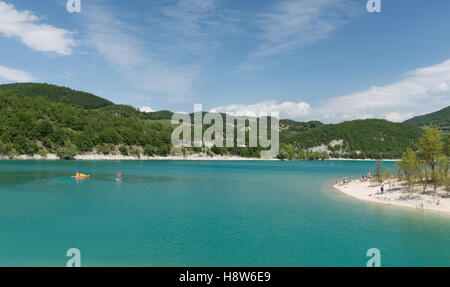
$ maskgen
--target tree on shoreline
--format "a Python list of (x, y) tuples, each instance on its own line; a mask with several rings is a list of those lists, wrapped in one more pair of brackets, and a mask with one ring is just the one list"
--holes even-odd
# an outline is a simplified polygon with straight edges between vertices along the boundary
[(381, 160), (377, 160), (374, 174), (375, 179), (380, 185), (383, 181), (383, 175), (382, 166), (382, 162)]
[(416, 155), (411, 149), (407, 149), (403, 155), (401, 161), (397, 163), (398, 169), (402, 172), (408, 186), (408, 190), (412, 192), (413, 186), (418, 183), (422, 185), (422, 192), (426, 192), (427, 186), (432, 185), (435, 195), (439, 186), (445, 186), (447, 191), (449, 190), (449, 162), (450, 150), (448, 137), (444, 138), (442, 133), (438, 127), (433, 125), (425, 127), (425, 133), (418, 143), (418, 151)]
[(444, 178), (443, 182), (446, 188), (446, 192), (450, 192), (450, 176), (447, 175), (449, 175), (450, 163), (449, 158), (450, 160), (450, 136), (447, 135), (445, 139), (445, 141), (443, 151), (443, 158), (444, 162), (443, 169)]
[(415, 184), (420, 173), (420, 163), (415, 153), (414, 153), (409, 147), (403, 155), (401, 160), (397, 164), (397, 168), (404, 173), (406, 181), (408, 186), (408, 190), (412, 193), (414, 184)]
[(444, 145), (442, 133), (437, 126), (431, 125), (425, 128), (425, 133), (423, 137), (419, 139), (418, 146), (418, 154), (424, 165), (429, 168), (430, 172), (430, 176), (424, 179), (431, 182), (436, 193), (439, 183), (439, 171), (440, 165), (439, 163), (440, 159), (443, 155)]

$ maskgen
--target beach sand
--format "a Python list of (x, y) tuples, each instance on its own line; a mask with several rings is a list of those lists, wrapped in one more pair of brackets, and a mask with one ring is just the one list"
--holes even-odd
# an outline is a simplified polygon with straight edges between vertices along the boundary
[(430, 210), (450, 213), (450, 196), (442, 188), (438, 190), (438, 195), (433, 194), (431, 186), (427, 188), (427, 192), (424, 194), (416, 189), (412, 194), (408, 192), (402, 183), (398, 182), (394, 182), (394, 187), (390, 188), (388, 184), (385, 183), (385, 190), (382, 195), (380, 191), (380, 185), (374, 182), (363, 182), (358, 180), (346, 184), (340, 183), (333, 185), (336, 189), (348, 195), (361, 200), (412, 208), (423, 210)]

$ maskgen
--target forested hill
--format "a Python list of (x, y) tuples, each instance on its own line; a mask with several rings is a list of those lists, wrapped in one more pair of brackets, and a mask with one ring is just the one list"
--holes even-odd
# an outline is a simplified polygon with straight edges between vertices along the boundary
[(331, 157), (338, 158), (342, 157), (347, 158), (399, 158), (408, 146), (414, 149), (417, 141), (423, 134), (422, 129), (410, 124), (400, 124), (378, 119), (367, 119), (365, 120), (357, 120), (334, 124), (321, 125), (316, 128), (297, 133), (290, 133), (280, 132), (280, 139), (281, 143), (292, 145), (294, 151), (302, 157), (303, 151), (320, 152), (327, 152)]
[(134, 116), (126, 116), (101, 109), (93, 110), (71, 105), (66, 103), (49, 101), (46, 97), (32, 96), (25, 96), (16, 90), (0, 91), (0, 155), (12, 157), (24, 154), (29, 155), (55, 153), (62, 158), (72, 158), (79, 153), (94, 152), (101, 154), (110, 154), (115, 153), (139, 155), (143, 153), (150, 155), (168, 155), (171, 150), (171, 135), (172, 129), (168, 122), (142, 120)]
[[(55, 153), (62, 158), (71, 158), (78, 154), (88, 153), (134, 155), (185, 155), (201, 152), (210, 155), (235, 155), (245, 157), (259, 157), (262, 149), (258, 147), (210, 148), (191, 148), (175, 149), (171, 143), (171, 136), (174, 126), (169, 123), (173, 113), (169, 111), (161, 111), (149, 113), (142, 112), (132, 106), (116, 105), (109, 101), (91, 94), (46, 84), (14, 84), (0, 86), (0, 156), (12, 157), (24, 154), (29, 155)], [(295, 159), (316, 159), (332, 157), (353, 158), (399, 158), (408, 146), (414, 150), (418, 139), (424, 131), (417, 126), (407, 123), (394, 123), (384, 120), (371, 120), (351, 121), (338, 124), (324, 124), (318, 121), (302, 122), (287, 120), (280, 120), (280, 158)]]
[(442, 130), (447, 133), (450, 133), (450, 106), (436, 112), (431, 113), (424, 115), (418, 116), (408, 120), (404, 122), (416, 125), (422, 127), (432, 124), (437, 125), (439, 125), (441, 129)]
[(42, 97), (53, 102), (59, 102), (63, 101), (74, 106), (79, 106), (88, 109), (96, 109), (107, 106), (113, 105), (113, 103), (105, 99), (89, 93), (73, 90), (69, 88), (49, 84), (29, 83), (17, 83), (15, 84), (8, 84), (0, 85), (0, 90), (14, 90), (20, 92), (23, 96), (36, 97)]
[(144, 120), (169, 120), (172, 118), (173, 112), (165, 110), (152, 112), (149, 113), (143, 112), (132, 106), (126, 105), (110, 105), (100, 109), (101, 111), (105, 111), (112, 114), (116, 116), (121, 116), (129, 118), (136, 118)]

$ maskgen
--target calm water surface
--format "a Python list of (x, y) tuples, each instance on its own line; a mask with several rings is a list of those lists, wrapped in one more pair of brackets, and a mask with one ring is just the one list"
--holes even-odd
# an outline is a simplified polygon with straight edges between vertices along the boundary
[[(375, 166), (373, 162), (299, 162), (222, 162), (158, 161), (152, 162), (0, 161), (0, 266), (65, 266), (67, 248), (80, 248), (83, 266), (365, 266), (367, 261), (366, 252), (369, 248), (380, 248), (383, 266), (450, 266), (450, 215), (358, 201), (332, 189), (332, 183), (344, 175), (358, 177)], [(78, 171), (92, 175), (90, 179), (78, 182), (70, 177)], [(122, 182), (113, 181), (117, 171), (123, 174)]]

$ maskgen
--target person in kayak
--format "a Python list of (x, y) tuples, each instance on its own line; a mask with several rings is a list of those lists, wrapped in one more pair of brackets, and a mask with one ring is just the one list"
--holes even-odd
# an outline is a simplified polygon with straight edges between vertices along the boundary
[(75, 176), (73, 176), (73, 178), (80, 179), (91, 177), (88, 175), (86, 175), (82, 173), (80, 173), (77, 171)]

